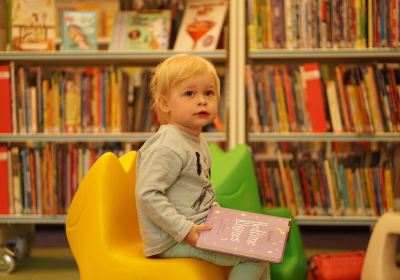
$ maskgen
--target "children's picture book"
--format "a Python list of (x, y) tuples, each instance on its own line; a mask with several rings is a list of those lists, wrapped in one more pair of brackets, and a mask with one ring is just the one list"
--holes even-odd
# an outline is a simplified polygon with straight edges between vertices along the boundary
[(77, 0), (76, 5), (76, 11), (93, 11), (97, 12), (98, 22), (97, 29), (98, 27), (98, 38), (111, 38), (112, 30), (114, 19), (115, 14), (120, 10), (119, 3), (121, 1), (109, 0), (94, 1), (90, 0)]
[(10, 45), (13, 50), (51, 50), (55, 49), (55, 0), (32, 0), (28, 1), (24, 0), (12, 0), (10, 3), (10, 11), (11, 15), (9, 23), (10, 37)]
[(291, 219), (249, 212), (216, 206), (213, 205), (204, 224), (212, 224), (212, 229), (208, 231), (202, 231), (197, 242), (197, 247), (202, 249), (235, 255), (251, 259), (276, 263), (282, 263), (289, 232)]
[(62, 14), (62, 50), (97, 50), (97, 13), (95, 12), (66, 11)]
[(170, 10), (142, 10), (140, 11), (129, 11), (119, 12), (115, 17), (110, 48), (113, 50), (157, 50), (155, 49), (164, 50), (168, 49), (171, 25), (171, 14)]
[(199, 50), (204, 51), (216, 49), (219, 39), (224, 21), (226, 16), (228, 4), (228, 0), (188, 0), (185, 10), (174, 47), (175, 50)]

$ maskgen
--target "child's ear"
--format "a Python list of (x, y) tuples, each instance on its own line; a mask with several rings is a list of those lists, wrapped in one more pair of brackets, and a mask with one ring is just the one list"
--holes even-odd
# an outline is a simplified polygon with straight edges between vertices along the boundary
[(160, 96), (159, 99), (159, 107), (163, 113), (164, 113), (168, 114), (170, 111), (169, 105), (168, 103), (168, 99), (164, 96)]

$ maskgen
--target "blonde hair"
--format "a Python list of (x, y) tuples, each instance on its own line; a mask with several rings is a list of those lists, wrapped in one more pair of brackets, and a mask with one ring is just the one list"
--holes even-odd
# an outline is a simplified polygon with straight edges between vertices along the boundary
[(169, 119), (168, 115), (160, 109), (160, 101), (162, 97), (169, 97), (171, 88), (176, 84), (190, 78), (194, 75), (207, 73), (211, 74), (215, 81), (216, 93), (219, 100), (220, 94), (220, 82), (214, 65), (204, 58), (198, 56), (187, 54), (178, 54), (168, 58), (157, 66), (150, 82), (150, 87), (152, 98), (152, 105), (155, 110), (160, 123), (163, 124), (167, 123)]

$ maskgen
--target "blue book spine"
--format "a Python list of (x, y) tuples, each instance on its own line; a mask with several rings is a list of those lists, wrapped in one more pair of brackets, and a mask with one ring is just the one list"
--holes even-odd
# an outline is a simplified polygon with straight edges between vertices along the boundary
[(344, 202), (345, 210), (345, 212), (350, 210), (349, 200), (347, 183), (345, 177), (344, 167), (343, 164), (339, 164), (339, 175), (340, 183), (342, 190)]

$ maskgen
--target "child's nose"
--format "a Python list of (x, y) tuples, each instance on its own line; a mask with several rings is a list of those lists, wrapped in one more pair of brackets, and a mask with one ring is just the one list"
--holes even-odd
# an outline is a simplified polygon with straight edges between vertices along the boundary
[(198, 105), (202, 105), (207, 103), (207, 102), (206, 98), (202, 95), (200, 95), (197, 101), (198, 103)]

